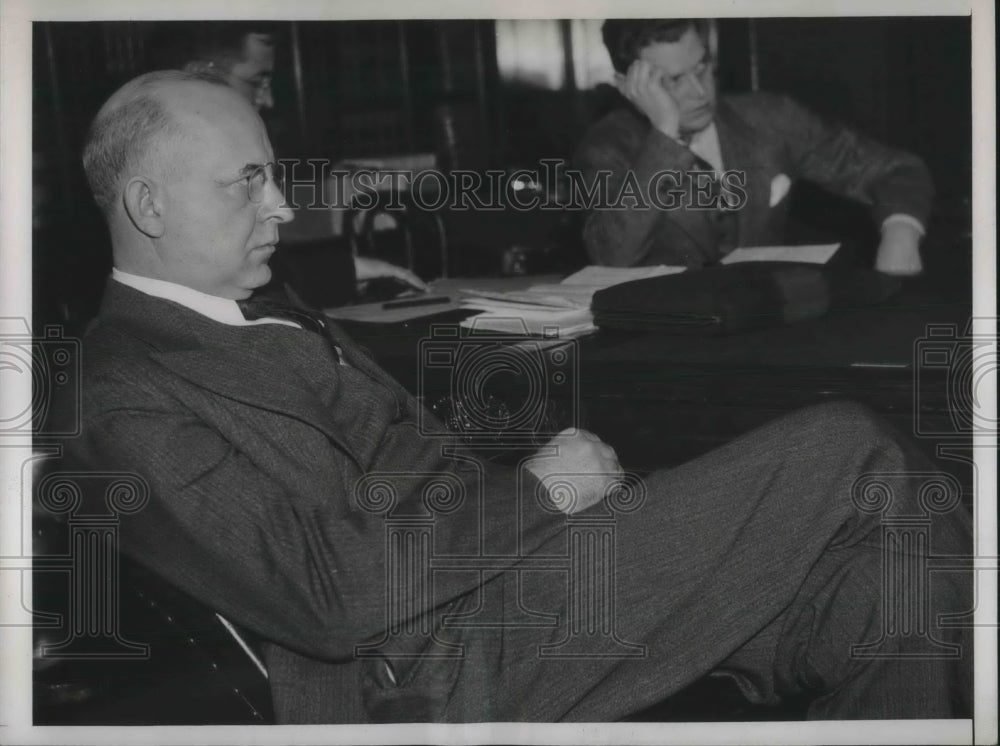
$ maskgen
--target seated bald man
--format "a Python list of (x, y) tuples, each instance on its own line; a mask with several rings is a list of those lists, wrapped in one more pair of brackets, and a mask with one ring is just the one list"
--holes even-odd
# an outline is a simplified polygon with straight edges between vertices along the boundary
[[(885, 633), (883, 615), (899, 599), (883, 597), (883, 558), (907, 567), (910, 545), (883, 546), (880, 513), (855, 506), (851, 491), (864, 473), (895, 474), (894, 511), (916, 513), (920, 478), (934, 468), (862, 407), (848, 403), (811, 408), (778, 420), (688, 465), (651, 474), (642, 483), (645, 500), (613, 513), (621, 471), (614, 449), (586, 430), (566, 430), (518, 468), (501, 466), (451, 442), (415, 399), (318, 313), (256, 298), (289, 212), (272, 178), (273, 153), (263, 123), (245, 97), (215, 80), (180, 71), (150, 73), (126, 84), (105, 103), (92, 125), (83, 156), (87, 177), (109, 224), (115, 262), (98, 319), (84, 342), (83, 433), (72, 446), (90, 468), (137, 473), (150, 486), (150, 504), (120, 521), (121, 549), (262, 640), (277, 716), (282, 723), (616, 720), (647, 708), (711, 672), (732, 676), (754, 703), (809, 696), (812, 718), (947, 717), (969, 714), (971, 649), (965, 629), (938, 629), (937, 614), (971, 609), (970, 586), (951, 572), (932, 579), (927, 636), (954, 644), (959, 658), (922, 656), (929, 637)], [(614, 516), (614, 552), (592, 557), (594, 571), (615, 584), (602, 614), (603, 645), (591, 654), (561, 656), (579, 632), (570, 622), (597, 597), (566, 573), (567, 521), (606, 521)], [(469, 569), (418, 572), (390, 562), (386, 518), (425, 523), (433, 515), (431, 552)], [(970, 550), (970, 518), (960, 507), (935, 518), (931, 552), (957, 555)], [(440, 502), (441, 484), (461, 500)], [(399, 571), (417, 584), (392, 585)]]
[[(218, 76), (250, 102), (258, 113), (272, 110), (276, 103), (271, 89), (276, 60), (276, 37), (274, 24), (250, 21), (205, 21), (163, 24), (151, 37), (152, 55), (163, 68), (176, 68)], [(354, 255), (355, 277), (360, 284), (381, 278), (394, 278), (404, 285), (419, 290), (427, 290), (426, 284), (410, 270), (373, 257)]]

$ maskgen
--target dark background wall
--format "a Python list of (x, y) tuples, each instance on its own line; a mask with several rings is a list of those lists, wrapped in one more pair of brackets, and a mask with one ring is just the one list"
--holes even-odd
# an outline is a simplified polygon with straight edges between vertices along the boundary
[(756, 21), (761, 83), (775, 90), (786, 91), (824, 116), (843, 121), (893, 146), (916, 152), (926, 161), (934, 176), (942, 208), (971, 195), (971, 27), (968, 18), (770, 19)]
[[(279, 156), (340, 158), (436, 151), (444, 165), (482, 168), (537, 164), (538, 158), (569, 157), (586, 127), (617, 100), (607, 85), (581, 92), (570, 81), (557, 91), (501, 80), (497, 65), (495, 28), (492, 20), (277, 23), (278, 55), (274, 85), (276, 109), (266, 117)], [(954, 226), (967, 222), (971, 189), (970, 20), (958, 18), (733, 19), (719, 21), (719, 77), (721, 90), (750, 90), (754, 63), (760, 88), (788, 93), (823, 115), (855, 127), (889, 144), (916, 152), (930, 165), (938, 191), (936, 218)], [(36, 323), (78, 323), (93, 314), (111, 263), (106, 233), (86, 189), (78, 158), (86, 127), (103, 100), (125, 80), (153, 66), (155, 40), (166, 23), (36, 23), (34, 27), (34, 307)], [(303, 74), (301, 90), (295, 85), (295, 51)], [(822, 217), (839, 220), (838, 208), (821, 209)], [(563, 49), (570, 72), (573, 56)]]

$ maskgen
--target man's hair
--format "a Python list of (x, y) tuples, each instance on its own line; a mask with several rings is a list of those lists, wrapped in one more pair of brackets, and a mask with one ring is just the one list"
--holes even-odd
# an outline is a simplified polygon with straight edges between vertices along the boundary
[(147, 44), (151, 60), (158, 69), (181, 69), (192, 63), (211, 63), (224, 68), (241, 61), (244, 57), (246, 38), (249, 34), (275, 35), (277, 27), (274, 23), (255, 21), (209, 21), (205, 22), (165, 22), (157, 25), (150, 35)]
[(705, 19), (612, 19), (606, 20), (602, 26), (602, 35), (604, 43), (608, 50), (615, 70), (624, 74), (643, 49), (651, 44), (662, 42), (675, 43), (690, 29), (694, 28), (704, 41), (708, 38), (709, 21)]
[(118, 197), (119, 183), (127, 167), (139, 165), (150, 151), (165, 139), (179, 134), (179, 125), (156, 94), (163, 83), (200, 81), (228, 88), (225, 82), (212, 75), (174, 70), (164, 70), (147, 73), (130, 81), (115, 92), (101, 108), (90, 127), (83, 151), (83, 166), (95, 201), (105, 215), (110, 216)]

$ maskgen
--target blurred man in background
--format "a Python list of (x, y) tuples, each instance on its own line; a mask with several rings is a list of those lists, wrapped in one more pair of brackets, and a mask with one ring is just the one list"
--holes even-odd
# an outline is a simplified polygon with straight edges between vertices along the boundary
[[(584, 234), (586, 247), (593, 262), (621, 266), (667, 264), (694, 267), (712, 264), (736, 248), (784, 244), (789, 188), (800, 178), (868, 206), (882, 231), (874, 268), (893, 275), (913, 275), (923, 270), (918, 246), (930, 212), (933, 190), (929, 174), (919, 157), (883, 146), (851, 130), (828, 124), (787, 97), (762, 93), (717, 97), (714, 53), (709, 42), (709, 21), (692, 19), (611, 19), (604, 23), (602, 33), (616, 71), (616, 87), (628, 103), (596, 123), (587, 133), (575, 159), (591, 183), (600, 173), (611, 173), (609, 194), (612, 202), (632, 178), (639, 193), (608, 209), (593, 209), (587, 218)], [(715, 194), (712, 205), (694, 204), (699, 185)]]

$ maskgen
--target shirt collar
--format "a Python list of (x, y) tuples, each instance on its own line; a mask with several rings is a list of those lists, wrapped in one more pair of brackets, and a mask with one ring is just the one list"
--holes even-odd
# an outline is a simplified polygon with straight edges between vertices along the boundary
[(297, 327), (296, 323), (286, 320), (269, 318), (252, 321), (245, 319), (235, 300), (206, 294), (189, 287), (167, 281), (140, 276), (125, 272), (117, 268), (112, 268), (112, 279), (148, 295), (177, 303), (208, 318), (223, 324), (234, 326), (247, 326), (271, 323), (275, 323)]
[(714, 120), (708, 126), (692, 135), (690, 140), (689, 149), (710, 164), (720, 175), (723, 170), (721, 150), (717, 129)]

